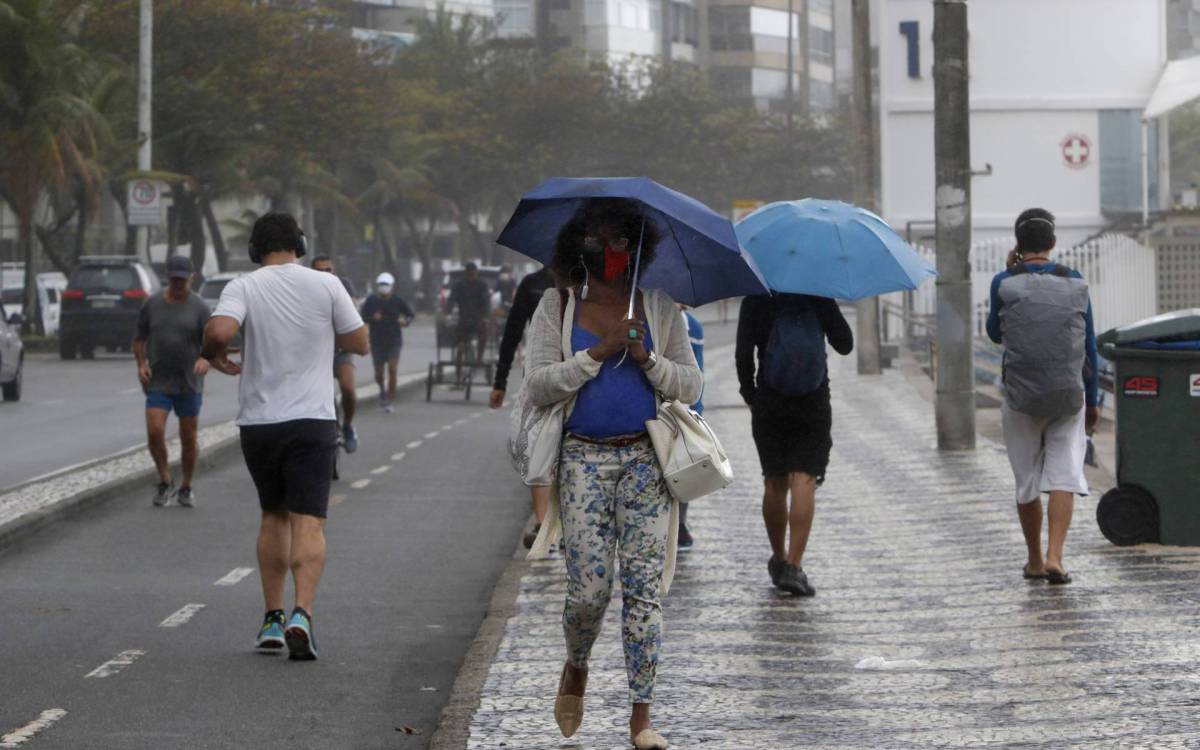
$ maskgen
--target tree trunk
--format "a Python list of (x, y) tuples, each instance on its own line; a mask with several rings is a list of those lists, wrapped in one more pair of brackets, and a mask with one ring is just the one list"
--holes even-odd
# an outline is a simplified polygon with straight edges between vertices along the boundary
[(200, 196), (200, 203), (205, 223), (215, 251), (219, 271), (225, 271), (228, 266), (228, 251), (222, 235), (219, 223), (216, 218), (211, 202), (207, 196)]
[(26, 209), (18, 211), (18, 241), (24, 263), (23, 278), (24, 289), (22, 309), (23, 322), (21, 331), (23, 335), (28, 335), (40, 327), (36, 314), (36, 293), (35, 272), (33, 260), (33, 238), (31, 210)]
[[(86, 234), (89, 218), (86, 196), (80, 191), (76, 196), (77, 215), (76, 220), (76, 229), (74, 237), (74, 246), (70, 264), (72, 269), (78, 264), (80, 258), (86, 250)], [(64, 274), (69, 275), (71, 271), (60, 269)]]

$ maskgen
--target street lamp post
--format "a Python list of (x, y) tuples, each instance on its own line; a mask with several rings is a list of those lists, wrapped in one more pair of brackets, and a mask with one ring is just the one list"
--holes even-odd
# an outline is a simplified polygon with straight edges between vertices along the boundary
[[(153, 45), (153, 0), (140, 0), (139, 42), (138, 129), (139, 146), (138, 155), (138, 170), (147, 173), (152, 167), (152, 69)], [(140, 224), (137, 228), (137, 251), (146, 263), (150, 263), (149, 240), (149, 227)]]

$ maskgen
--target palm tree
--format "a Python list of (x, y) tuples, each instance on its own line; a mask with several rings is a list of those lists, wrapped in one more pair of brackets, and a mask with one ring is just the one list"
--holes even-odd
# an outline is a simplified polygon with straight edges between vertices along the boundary
[(34, 212), (49, 190), (62, 189), (75, 176), (94, 174), (89, 158), (96, 153), (97, 114), (89, 100), (98, 68), (75, 40), (85, 5), (84, 0), (0, 0), (0, 87), (0, 194), (17, 216), (19, 249), (25, 262), (24, 332), (29, 331), (34, 319), (35, 295), (34, 272)]

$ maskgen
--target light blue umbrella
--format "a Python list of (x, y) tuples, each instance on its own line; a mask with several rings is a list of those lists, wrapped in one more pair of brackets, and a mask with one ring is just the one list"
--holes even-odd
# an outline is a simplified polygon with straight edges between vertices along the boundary
[(842, 299), (860, 299), (889, 292), (915, 289), (923, 282), (937, 275), (936, 271), (886, 223), (873, 213), (843, 202), (814, 199), (771, 203), (758, 209), (737, 224), (735, 230), (742, 247), (750, 254), (772, 290)]

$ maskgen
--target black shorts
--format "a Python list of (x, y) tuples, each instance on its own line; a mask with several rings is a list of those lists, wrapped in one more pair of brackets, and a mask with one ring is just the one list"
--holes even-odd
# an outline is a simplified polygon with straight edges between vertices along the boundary
[(752, 433), (759, 455), (764, 476), (777, 476), (795, 472), (804, 472), (822, 483), (828, 465), (832, 444), (831, 432), (832, 420), (829, 388), (824, 386), (816, 391), (798, 396), (789, 396), (762, 389), (757, 392), (752, 409)]
[(244, 426), (240, 428), (241, 445), (246, 464), (258, 492), (262, 511), (285, 511), (322, 518), (326, 517), (337, 441), (336, 421), (304, 419), (271, 424)]
[(398, 337), (393, 339), (371, 340), (370, 343), (371, 355), (375, 366), (379, 367), (387, 363), (398, 360), (400, 356), (402, 345), (402, 338)]

